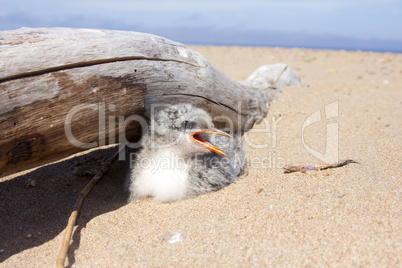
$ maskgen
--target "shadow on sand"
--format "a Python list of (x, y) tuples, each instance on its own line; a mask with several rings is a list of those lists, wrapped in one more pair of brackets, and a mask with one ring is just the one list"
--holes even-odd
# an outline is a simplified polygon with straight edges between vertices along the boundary
[[(108, 159), (117, 151), (117, 147), (110, 148), (97, 150), (93, 152), (37, 169), (29, 173), (0, 183), (0, 263), (24, 250), (41, 245), (52, 239), (64, 231), (73, 206), (79, 193), (94, 176), (73, 175), (72, 168), (77, 163), (85, 162), (89, 159)], [(78, 227), (73, 234), (73, 242), (70, 246), (68, 256), (70, 263), (74, 263), (74, 252), (79, 246), (81, 229), (94, 217), (117, 209), (127, 204), (128, 193), (124, 186), (126, 176), (129, 171), (129, 161), (125, 161), (116, 161), (110, 170), (87, 196), (83, 204), (77, 222)], [(58, 246), (54, 252), (56, 258), (60, 248)], [(35, 181), (33, 187), (31, 181)]]

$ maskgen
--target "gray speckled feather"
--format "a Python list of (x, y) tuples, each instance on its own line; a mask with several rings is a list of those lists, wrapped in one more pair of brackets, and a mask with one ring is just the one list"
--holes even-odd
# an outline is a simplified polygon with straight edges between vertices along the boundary
[[(150, 117), (150, 124), (148, 135), (144, 137), (142, 143), (143, 147), (139, 153), (129, 179), (130, 201), (148, 196), (153, 197), (158, 201), (165, 202), (176, 201), (215, 191), (231, 184), (241, 176), (246, 164), (246, 157), (243, 147), (241, 134), (235, 134), (233, 138), (220, 135), (218, 130), (213, 129), (212, 120), (206, 112), (188, 104), (158, 107), (153, 110)], [(207, 141), (214, 146), (223, 150), (227, 157), (214, 152), (201, 143), (190, 137), (192, 133), (205, 131), (206, 130), (214, 130), (216, 134), (202, 133), (202, 139), (198, 135), (198, 139)]]
[(191, 174), (190, 179), (190, 189), (191, 195), (197, 195), (219, 190), (220, 189), (229, 185), (235, 181), (241, 176), (246, 164), (246, 160), (244, 150), (242, 144), (242, 138), (240, 134), (232, 139), (220, 136), (214, 136), (215, 140), (211, 139), (211, 143), (218, 147), (223, 149), (227, 157), (222, 156), (212, 152), (196, 155), (189, 170)]

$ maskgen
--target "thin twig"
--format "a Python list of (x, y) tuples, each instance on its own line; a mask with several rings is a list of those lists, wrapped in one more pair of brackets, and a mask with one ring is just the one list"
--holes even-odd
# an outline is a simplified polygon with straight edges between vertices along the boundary
[(337, 163), (330, 165), (316, 165), (296, 166), (292, 166), (284, 167), (284, 173), (301, 172), (305, 172), (308, 170), (316, 170), (316, 171), (328, 169), (332, 168), (336, 168), (341, 167), (347, 165), (351, 163), (359, 163), (353, 160), (344, 160), (346, 161), (341, 161)]
[(64, 267), (64, 263), (67, 255), (72, 234), (78, 215), (80, 209), (84, 199), (87, 195), (92, 189), (95, 185), (110, 168), (121, 152), (124, 152), (125, 146), (124, 144), (105, 164), (85, 187), (80, 193), (75, 203), (67, 225), (61, 248), (57, 259), (56, 264), (58, 268)]

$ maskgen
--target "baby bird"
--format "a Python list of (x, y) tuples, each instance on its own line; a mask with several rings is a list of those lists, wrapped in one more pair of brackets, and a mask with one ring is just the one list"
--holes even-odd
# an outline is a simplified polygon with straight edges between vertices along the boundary
[(188, 104), (180, 104), (155, 108), (151, 114), (148, 135), (143, 137), (141, 150), (137, 156), (136, 162), (130, 173), (129, 181), (130, 201), (136, 200), (145, 197), (151, 197), (160, 202), (170, 202), (177, 201), (218, 190), (233, 183), (241, 176), (246, 164), (246, 158), (242, 143), (242, 137), (240, 133), (233, 136), (214, 128), (210, 116), (203, 110)]

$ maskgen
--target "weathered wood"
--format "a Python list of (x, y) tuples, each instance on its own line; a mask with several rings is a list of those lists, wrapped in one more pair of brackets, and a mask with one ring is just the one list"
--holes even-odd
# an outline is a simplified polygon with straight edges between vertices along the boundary
[[(219, 128), (228, 128), (230, 120), (235, 130), (249, 130), (255, 122), (266, 116), (270, 102), (274, 97), (267, 89), (267, 85), (273, 85), (272, 81), (263, 75), (258, 75), (258, 84), (253, 76), (243, 84), (234, 81), (211, 65), (205, 57), (198, 53), (190, 50), (183, 45), (158, 36), (143, 33), (101, 30), (58, 28), (47, 28), (37, 29), (23, 28), (18, 30), (0, 32), (0, 176), (20, 171), (54, 161), (82, 150), (123, 141), (123, 137), (133, 141), (138, 140), (141, 135), (142, 118), (157, 104), (187, 102), (203, 108), (216, 118), (215, 123)], [(285, 71), (295, 74), (285, 64), (277, 76), (277, 82)]]

